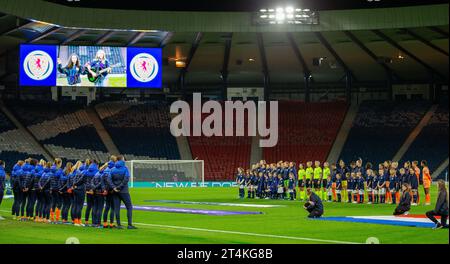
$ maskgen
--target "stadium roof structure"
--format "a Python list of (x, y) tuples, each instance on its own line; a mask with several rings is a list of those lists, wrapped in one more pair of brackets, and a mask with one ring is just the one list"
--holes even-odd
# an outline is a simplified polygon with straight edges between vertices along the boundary
[[(39, 43), (46, 44), (163, 47), (164, 67), (163, 83), (170, 85), (178, 83), (182, 77), (185, 84), (206, 87), (219, 87), (224, 84), (239, 87), (262, 86), (266, 79), (272, 86), (303, 87), (306, 78), (316, 83), (345, 83), (350, 77), (353, 83), (416, 82), (427, 83), (431, 80), (448, 83), (449, 70), (448, 37), (448, 4), (426, 5), (388, 8), (318, 11), (320, 21), (319, 25), (254, 25), (251, 18), (254, 12), (173, 11), (121, 10), (83, 7), (79, 8), (57, 4), (49, 1), (13, 0), (2, 0), (0, 4), (0, 55), (17, 48), (19, 43)], [(186, 62), (186, 68), (176, 68), (175, 61)]]
[(133, 0), (121, 1), (111, 1), (107, 4), (101, 1), (65, 0), (45, 0), (45, 1), (73, 7), (97, 8), (110, 9), (143, 10), (176, 11), (217, 11), (240, 12), (252, 12), (259, 8), (270, 6), (275, 4), (279, 6), (294, 5), (317, 10), (334, 10), (353, 9), (376, 8), (397, 7), (449, 3), (445, 0), (413, 0), (403, 1), (381, 0), (289, 0), (237, 0), (215, 1), (213, 5), (210, 0), (199, 0), (183, 1), (178, 0), (152, 1)]

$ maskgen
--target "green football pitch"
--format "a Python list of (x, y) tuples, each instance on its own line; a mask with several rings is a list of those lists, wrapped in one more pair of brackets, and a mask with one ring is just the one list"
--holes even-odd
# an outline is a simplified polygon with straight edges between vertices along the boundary
[[(56, 225), (12, 220), (10, 213), (12, 199), (5, 199), (0, 207), (0, 215), (6, 219), (0, 222), (0, 244), (21, 243), (45, 243), (62, 244), (70, 237), (76, 237), (81, 244), (110, 243), (160, 243), (164, 244), (215, 243), (241, 243), (245, 244), (258, 243), (365, 243), (369, 237), (376, 237), (381, 244), (434, 243), (449, 244), (449, 230), (435, 230), (424, 228), (343, 222), (311, 220), (306, 217), (307, 213), (302, 208), (301, 201), (237, 199), (237, 188), (134, 188), (131, 192), (134, 205), (145, 205), (235, 211), (257, 211), (263, 214), (245, 215), (232, 215), (222, 216), (142, 211), (134, 210), (133, 217), (137, 230), (99, 229), (88, 227), (77, 227), (70, 225)], [(391, 215), (395, 205), (380, 205), (324, 203), (326, 216), (368, 216)], [(271, 205), (282, 205), (282, 207), (263, 208), (228, 206), (151, 202), (147, 200), (176, 200), (202, 202), (235, 203), (245, 203)], [(412, 208), (410, 214), (423, 214), (434, 207), (420, 205)], [(122, 222), (126, 223), (126, 210), (121, 209)], [(436, 199), (436, 190), (432, 191), (432, 200)]]

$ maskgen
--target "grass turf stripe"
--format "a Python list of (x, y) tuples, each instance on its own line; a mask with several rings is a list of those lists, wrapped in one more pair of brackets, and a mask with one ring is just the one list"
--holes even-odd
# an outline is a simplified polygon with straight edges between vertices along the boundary
[(250, 236), (262, 237), (271, 238), (288, 239), (293, 240), (300, 240), (314, 242), (328, 243), (337, 244), (362, 244), (362, 243), (346, 241), (330, 240), (311, 238), (299, 237), (285, 236), (279, 235), (263, 234), (243, 232), (236, 231), (222, 230), (199, 228), (179, 226), (163, 225), (158, 224), (138, 223), (134, 223), (135, 225), (139, 225), (153, 227), (172, 229), (178, 229), (195, 231), (208, 232), (219, 233), (232, 234)]

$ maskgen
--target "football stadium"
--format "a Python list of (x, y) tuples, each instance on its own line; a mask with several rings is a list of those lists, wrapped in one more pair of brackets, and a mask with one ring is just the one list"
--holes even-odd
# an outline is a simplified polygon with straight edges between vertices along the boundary
[(413, 244), (449, 244), (448, 221), (449, 112), (448, 97), (449, 63), (449, 3), (441, 0), (411, 1), (377, 0), (293, 0), (155, 1), (0, 0), (0, 244)]

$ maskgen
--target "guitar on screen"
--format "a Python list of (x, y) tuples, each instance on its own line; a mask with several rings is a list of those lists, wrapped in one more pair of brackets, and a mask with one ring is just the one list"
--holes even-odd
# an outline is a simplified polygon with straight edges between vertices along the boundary
[(109, 67), (100, 70), (97, 68), (91, 68), (90, 71), (87, 72), (87, 77), (89, 81), (94, 83), (97, 82), (98, 79), (103, 73), (108, 72), (108, 73), (113, 69), (111, 68), (121, 67), (122, 65), (121, 63), (117, 63), (117, 64), (110, 65)]

